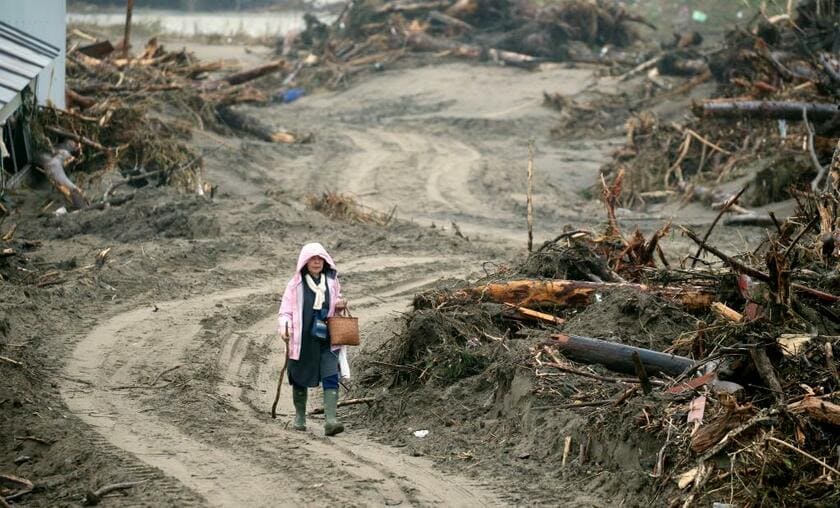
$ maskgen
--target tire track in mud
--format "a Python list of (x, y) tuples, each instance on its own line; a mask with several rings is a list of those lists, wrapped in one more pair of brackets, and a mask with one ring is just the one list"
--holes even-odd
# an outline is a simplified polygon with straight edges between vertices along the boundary
[[(222, 506), (269, 506), (332, 502), (360, 505), (426, 505), (443, 503), (456, 506), (501, 504), (494, 494), (470, 485), (467, 480), (438, 472), (428, 460), (396, 453), (394, 449), (373, 442), (352, 428), (336, 439), (323, 438), (321, 424), (310, 420), (310, 429), (305, 435), (287, 429), (285, 423), (293, 411), (287, 386), (281, 399), (281, 421), (267, 417), (283, 356), (282, 343), (276, 339), (274, 310), (248, 327), (224, 337), (217, 364), (223, 380), (217, 387), (217, 394), (235, 407), (234, 423), (241, 428), (242, 440), (235, 449), (214, 444), (213, 435), (194, 435), (179, 427), (176, 419), (190, 417), (179, 413), (177, 407), (147, 407), (123, 387), (135, 385), (139, 375), (162, 371), (183, 359), (191, 349), (201, 348), (201, 320), (217, 311), (218, 305), (247, 306), (252, 299), (277, 294), (277, 284), (266, 283), (156, 304), (158, 310), (147, 308), (131, 310), (106, 319), (79, 341), (65, 369), (67, 376), (90, 384), (86, 393), (66, 383), (61, 393), (69, 408), (101, 435), (104, 441), (137, 457), (147, 465), (138, 465), (138, 475), (152, 477), (159, 469), (176, 480), (170, 488), (184, 486), (202, 495), (208, 504)], [(437, 258), (370, 257), (344, 262), (345, 269), (358, 273), (376, 273), (400, 268), (398, 275), (374, 285), (359, 284), (359, 291), (375, 292), (379, 296), (351, 299), (367, 327), (404, 305), (417, 288), (433, 282), (439, 276), (460, 271), (452, 260), (443, 266)], [(269, 462), (249, 460), (247, 451), (252, 447), (271, 448), (270, 443), (279, 443)], [(249, 348), (268, 348), (269, 361), (248, 359)], [(325, 471), (340, 471), (336, 481), (319, 482)], [(313, 389), (310, 407), (321, 404)]]

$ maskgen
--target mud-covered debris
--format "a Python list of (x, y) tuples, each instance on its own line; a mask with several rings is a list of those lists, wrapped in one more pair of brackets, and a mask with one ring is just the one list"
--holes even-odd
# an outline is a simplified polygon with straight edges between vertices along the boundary
[[(628, 140), (603, 170), (608, 177), (625, 169), (629, 185), (624, 207), (645, 207), (644, 193), (652, 191), (674, 190), (687, 199), (695, 198), (694, 187), (713, 188), (734, 179), (752, 181), (752, 188), (729, 213), (746, 216), (730, 223), (750, 225), (760, 223), (749, 208), (793, 198), (799, 190), (826, 191), (833, 183), (828, 171), (840, 140), (840, 111), (836, 105), (840, 81), (836, 58), (831, 56), (836, 49), (836, 37), (832, 27), (837, 15), (836, 5), (828, 0), (800, 1), (793, 18), (757, 16), (749, 26), (729, 31), (725, 46), (703, 56), (718, 87), (712, 97), (695, 102), (692, 109), (697, 116), (682, 124), (630, 120), (627, 125)], [(695, 57), (688, 53), (672, 53), (659, 64), (687, 66)]]
[[(449, 458), (467, 454), (483, 462), (531, 458), (535, 436), (553, 445), (539, 447), (541, 470), (530, 474), (553, 478), (558, 470), (603, 474), (629, 464), (623, 455), (608, 452), (629, 445), (636, 455), (631, 468), (646, 477), (638, 493), (649, 500), (668, 498), (675, 503), (710, 503), (735, 478), (746, 487), (731, 495), (731, 501), (740, 504), (838, 503), (835, 438), (840, 418), (839, 378), (835, 360), (840, 344), (838, 261), (835, 246), (839, 188), (831, 187), (831, 194), (802, 193), (797, 213), (748, 256), (729, 256), (688, 229), (680, 229), (718, 262), (706, 262), (701, 270), (669, 263), (657, 240), (671, 233), (667, 224), (649, 239), (636, 232), (626, 236), (615, 219), (614, 209), (622, 194), (622, 178), (603, 185), (608, 221), (602, 234), (571, 229), (533, 253), (518, 268), (494, 273), (479, 281), (418, 294), (401, 330), (365, 361), (359, 392), (400, 394), (382, 398), (360, 418), (384, 428), (445, 422), (445, 436), (430, 436), (430, 445)], [(489, 445), (473, 434), (479, 431), (506, 437)], [(685, 297), (698, 304), (689, 308), (678, 303)], [(623, 282), (592, 282), (604, 276)], [(517, 280), (524, 273), (544, 279)], [(462, 422), (466, 420), (484, 422), (475, 427)], [(554, 422), (576, 422), (558, 429)]]

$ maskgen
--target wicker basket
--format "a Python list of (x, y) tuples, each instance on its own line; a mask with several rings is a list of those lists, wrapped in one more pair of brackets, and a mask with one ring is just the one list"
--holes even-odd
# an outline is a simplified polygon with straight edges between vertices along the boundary
[(330, 337), (330, 342), (332, 346), (358, 346), (360, 342), (358, 319), (350, 315), (349, 309), (345, 308), (341, 315), (335, 315), (327, 319), (327, 324)]

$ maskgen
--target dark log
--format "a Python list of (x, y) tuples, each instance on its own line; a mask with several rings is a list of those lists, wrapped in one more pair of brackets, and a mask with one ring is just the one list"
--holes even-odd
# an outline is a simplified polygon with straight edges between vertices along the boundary
[(115, 48), (108, 39), (83, 46), (78, 47), (76, 51), (93, 58), (101, 59), (107, 56), (113, 52)]
[(614, 371), (635, 375), (637, 370), (631, 357), (634, 353), (638, 354), (641, 363), (649, 375), (663, 374), (671, 376), (678, 376), (694, 366), (695, 362), (689, 358), (602, 340), (594, 338), (563, 334), (551, 335), (554, 340), (552, 344), (559, 348), (563, 354), (576, 361), (587, 363), (595, 363), (600, 364)]
[(226, 82), (231, 85), (236, 85), (244, 83), (283, 69), (286, 67), (286, 61), (281, 59), (268, 64), (256, 67), (237, 73), (222, 78), (222, 81)]
[(68, 140), (56, 146), (55, 152), (52, 155), (42, 154), (37, 155), (35, 159), (35, 165), (41, 168), (47, 176), (50, 182), (65, 198), (69, 205), (77, 209), (87, 208), (89, 202), (82, 191), (72, 182), (66, 174), (64, 169), (66, 164), (69, 164), (75, 157), (71, 154), (77, 152), (77, 145), (72, 141)]
[(89, 108), (95, 105), (97, 101), (94, 99), (80, 94), (68, 87), (65, 90), (65, 95), (68, 109), (76, 105), (81, 110)]
[(768, 215), (762, 215), (755, 213), (750, 213), (746, 214), (733, 215), (724, 219), (724, 225), (731, 226), (756, 226), (760, 227), (773, 226), (776, 222)]
[(737, 118), (743, 117), (758, 118), (781, 119), (793, 121), (801, 121), (803, 117), (803, 110), (807, 112), (807, 118), (816, 121), (825, 121), (833, 118), (840, 113), (840, 104), (824, 103), (814, 103), (794, 101), (761, 101), (739, 100), (709, 100), (692, 106), (695, 114), (702, 117), (714, 117)]
[(132, 21), (132, 17), (134, 4), (134, 0), (127, 0), (126, 5), (126, 19), (125, 24), (124, 37), (122, 43), (122, 47), (123, 53), (127, 58), (130, 47), (130, 40)]
[(221, 119), (231, 128), (245, 132), (255, 136), (264, 141), (276, 143), (294, 144), (295, 143), (305, 143), (311, 141), (311, 134), (306, 136), (301, 137), (291, 132), (280, 129), (273, 129), (267, 126), (256, 119), (245, 114), (237, 111), (228, 106), (219, 106), (217, 110)]
[(786, 398), (782, 387), (764, 347), (754, 347), (750, 349), (750, 354), (757, 371), (767, 387), (770, 389), (777, 403), (782, 404)]
[(456, 292), (452, 297), (456, 299), (468, 299), (475, 298), (524, 306), (534, 303), (544, 303), (567, 307), (583, 307), (592, 303), (597, 293), (604, 294), (625, 288), (654, 295), (674, 301), (691, 310), (707, 310), (714, 300), (714, 293), (707, 288), (697, 287), (683, 287), (649, 286), (644, 284), (592, 282), (569, 280), (516, 280), (473, 287)]
[(399, 1), (389, 2), (376, 8), (374, 11), (378, 14), (383, 14), (401, 12), (412, 12), (436, 9), (445, 8), (450, 6), (450, 0), (414, 1)]

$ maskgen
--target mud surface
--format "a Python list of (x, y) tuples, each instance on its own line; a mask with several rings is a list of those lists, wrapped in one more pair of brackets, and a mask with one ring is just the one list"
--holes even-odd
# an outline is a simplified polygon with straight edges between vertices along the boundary
[[(587, 422), (574, 413), (557, 416), (550, 427), (529, 396), (530, 384), (516, 367), (515, 347), (505, 383), (508, 393), (493, 393), (481, 384), (440, 386), (390, 400), (379, 418), (354, 416), (345, 435), (325, 439), (317, 416), (304, 434), (290, 431), (291, 395), (284, 392), (277, 421), (268, 414), (283, 356), (274, 328), (280, 290), (291, 272), (301, 244), (320, 240), (336, 258), (348, 299), (362, 321), (364, 340), (373, 346), (391, 338), (414, 293), (440, 280), (479, 277), (482, 263), (504, 264), (524, 251), (527, 141), (536, 140), (535, 215), (537, 242), (556, 236), (566, 223), (595, 229), (601, 222), (601, 206), (587, 194), (602, 163), (621, 140), (592, 137), (567, 141), (550, 137), (557, 115), (542, 105), (544, 90), (575, 97), (595, 81), (591, 70), (548, 67), (538, 72), (445, 62), (416, 69), (386, 71), (341, 92), (315, 95), (288, 105), (243, 110), (277, 126), (315, 132), (314, 144), (283, 146), (203, 132), (194, 136), (201, 149), (215, 149), (207, 158), (207, 178), (220, 187), (213, 201), (165, 192), (141, 192), (125, 206), (48, 218), (36, 216), (43, 196), (21, 196), (18, 237), (43, 241), (28, 265), (9, 268), (17, 279), (59, 273), (40, 286), (1, 281), (5, 313), (0, 315), (0, 354), (20, 360), (23, 366), (0, 363), (2, 376), (13, 381), (0, 387), (2, 470), (36, 481), (37, 490), (20, 501), (31, 506), (75, 505), (86, 490), (119, 481), (148, 480), (128, 493), (106, 499), (107, 506), (266, 506), (337, 503), (353, 506), (442, 504), (464, 506), (573, 502), (577, 505), (607, 505), (612, 496), (632, 505), (646, 473), (633, 458), (639, 443), (601, 452), (614, 472), (550, 473), (563, 437)], [(337, 223), (304, 207), (304, 195), (325, 190), (354, 193), (364, 205), (386, 212), (396, 208), (397, 221), (386, 227)], [(709, 222), (714, 213), (690, 209), (680, 211), (628, 212), (620, 218), (649, 232), (674, 212), (698, 224)], [(444, 407), (452, 390), (474, 390), (475, 407), (457, 408), (431, 418), (426, 408)], [(505, 428), (522, 422), (531, 443), (504, 444)], [(434, 425), (429, 445), (418, 446), (410, 432)], [(667, 326), (668, 313), (648, 316), (650, 327)], [(645, 302), (638, 302), (632, 322), (645, 315)], [(387, 414), (401, 406), (400, 427)], [(96, 263), (97, 253), (109, 248), (105, 262)], [(318, 392), (311, 392), (310, 405), (320, 405)], [(376, 356), (375, 346), (355, 354)], [(501, 376), (499, 368), (482, 376)]]

